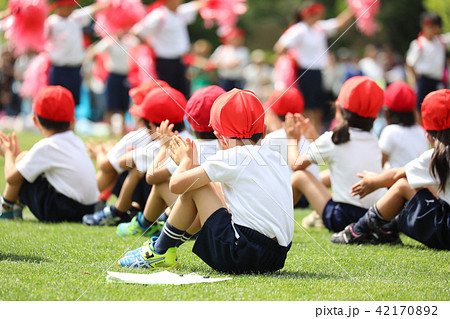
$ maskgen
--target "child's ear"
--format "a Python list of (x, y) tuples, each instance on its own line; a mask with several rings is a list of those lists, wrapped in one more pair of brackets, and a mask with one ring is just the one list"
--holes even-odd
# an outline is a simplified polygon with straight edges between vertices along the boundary
[(35, 126), (39, 129), (40, 129), (40, 124), (35, 114), (33, 112), (32, 118)]
[(266, 137), (267, 131), (267, 127), (268, 126), (264, 125), (263, 135), (261, 139), (264, 139)]
[(75, 128), (75, 124), (76, 120), (75, 119), (71, 121), (70, 124), (70, 130), (74, 130)]
[(434, 140), (431, 135), (427, 132), (426, 131), (425, 135), (428, 141), (433, 148), (434, 146)]

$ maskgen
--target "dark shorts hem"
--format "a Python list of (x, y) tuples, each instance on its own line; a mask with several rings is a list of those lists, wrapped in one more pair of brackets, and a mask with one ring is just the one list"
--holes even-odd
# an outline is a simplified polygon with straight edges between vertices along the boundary
[[(262, 234), (250, 228), (238, 225), (232, 225), (231, 216), (226, 208), (221, 208), (212, 214), (204, 224), (193, 247), (193, 252), (212, 268), (216, 270), (228, 273), (259, 273), (272, 272), (283, 268), (287, 254), (291, 246), (285, 247), (281, 246), (273, 240)], [(234, 228), (239, 235), (239, 239), (236, 239)]]
[(335, 232), (339, 232), (343, 230), (346, 226), (350, 224), (358, 221), (367, 211), (367, 209), (353, 205), (344, 203), (338, 203), (333, 201), (333, 199), (330, 199), (325, 206), (322, 213), (322, 217), (325, 227), (331, 231)]

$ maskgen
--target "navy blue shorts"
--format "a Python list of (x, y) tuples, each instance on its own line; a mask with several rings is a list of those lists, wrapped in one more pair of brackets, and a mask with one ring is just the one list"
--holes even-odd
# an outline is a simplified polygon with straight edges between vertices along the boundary
[(430, 78), (423, 75), (420, 75), (417, 81), (417, 97), (418, 97), (416, 106), (418, 111), (420, 112), (422, 102), (426, 95), (433, 91), (437, 90), (439, 85), (441, 81), (433, 79)]
[(61, 222), (65, 221), (74, 222), (81, 222), (82, 218), (85, 214), (92, 214), (95, 209), (95, 205), (84, 205), (56, 191), (52, 185), (50, 185), (46, 178), (41, 175), (32, 183), (28, 183), (25, 179), (19, 193), (19, 200), (28, 207), (33, 214), (39, 221), (48, 222)]
[(407, 203), (402, 211), (399, 215), (398, 225), (398, 229), (406, 235), (422, 243), (431, 248), (446, 250), (450, 250), (450, 207), (445, 201), (435, 198), (433, 194), (427, 189), (422, 189), (415, 194), (411, 200)]
[(325, 227), (331, 231), (335, 232), (339, 232), (343, 230), (346, 226), (352, 223), (356, 222), (366, 213), (368, 209), (344, 203), (337, 203), (330, 199), (325, 206), (323, 210), (322, 215), (323, 222)]
[(76, 105), (80, 104), (80, 96), (81, 80), (82, 82), (80, 71), (81, 67), (79, 66), (72, 67), (60, 66), (56, 66), (52, 65), (50, 69), (49, 80), (49, 85), (59, 85), (69, 90), (72, 94)]
[(212, 268), (219, 271), (230, 273), (257, 273), (272, 272), (283, 268), (287, 254), (291, 246), (285, 247), (279, 245), (273, 240), (252, 229), (234, 224), (235, 228), (240, 237), (236, 239), (234, 230), (231, 221), (231, 216), (226, 208), (220, 208), (210, 216), (203, 226), (193, 247), (193, 252)]
[(304, 98), (305, 105), (305, 109), (323, 109), (325, 105), (324, 93), (323, 88), (322, 72), (319, 70), (313, 70), (299, 69), (298, 74), (299, 78), (298, 83), (298, 87)]
[(128, 110), (130, 100), (129, 93), (130, 88), (128, 83), (127, 76), (113, 73), (110, 73), (107, 79), (106, 84), (106, 95), (107, 109), (110, 111), (120, 111), (124, 112)]
[(164, 81), (168, 83), (172, 87), (183, 93), (187, 100), (190, 96), (190, 83), (186, 76), (186, 67), (182, 61), (182, 60), (178, 58), (174, 59), (156, 58), (156, 68), (159, 79)]

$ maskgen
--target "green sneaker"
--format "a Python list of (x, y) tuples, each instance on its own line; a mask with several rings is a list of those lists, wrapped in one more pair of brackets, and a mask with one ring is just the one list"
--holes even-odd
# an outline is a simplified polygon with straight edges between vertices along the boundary
[(168, 249), (164, 254), (159, 254), (154, 251), (154, 242), (158, 239), (154, 237), (146, 243), (147, 244), (142, 247), (141, 251), (134, 254), (127, 254), (117, 262), (120, 267), (135, 268), (165, 269), (172, 269), (178, 267), (179, 263), (177, 257), (177, 247), (173, 247)]
[(159, 236), (164, 226), (164, 222), (157, 221), (147, 229), (141, 227), (138, 222), (138, 218), (140, 218), (143, 213), (139, 212), (137, 216), (133, 217), (131, 221), (127, 223), (122, 223), (118, 225), (116, 231), (118, 235), (123, 237), (130, 236), (138, 236), (155, 237)]

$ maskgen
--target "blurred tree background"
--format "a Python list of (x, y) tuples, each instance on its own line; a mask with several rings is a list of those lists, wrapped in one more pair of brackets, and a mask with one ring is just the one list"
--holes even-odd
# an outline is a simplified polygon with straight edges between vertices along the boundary
[[(353, 49), (362, 54), (365, 44), (372, 43), (377, 46), (388, 45), (403, 56), (410, 43), (420, 31), (419, 18), (420, 13), (426, 10), (435, 11), (442, 16), (444, 23), (443, 32), (450, 32), (450, 6), (448, 0), (378, 0), (381, 2), (380, 11), (377, 17), (380, 29), (375, 35), (368, 37), (360, 33), (354, 24), (331, 49), (334, 50), (343, 46)], [(247, 33), (247, 46), (251, 49), (260, 48), (270, 52), (274, 44), (282, 33), (293, 21), (294, 13), (303, 1), (299, 0), (247, 0), (248, 8), (247, 13), (240, 17), (238, 26), (243, 28)], [(220, 43), (216, 35), (215, 28), (206, 29), (200, 16), (195, 23), (189, 27), (192, 42), (200, 38), (208, 39), (215, 47)], [(334, 17), (346, 7), (346, 0), (320, 0), (326, 7), (326, 18)], [(78, 0), (82, 6), (95, 2), (92, 0)], [(4, 9), (7, 5), (8, 0), (0, 0), (0, 8)], [(147, 4), (153, 2), (152, 0), (143, 0)], [(331, 38), (330, 45), (335, 40)]]

